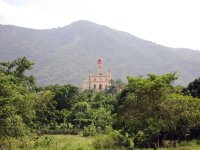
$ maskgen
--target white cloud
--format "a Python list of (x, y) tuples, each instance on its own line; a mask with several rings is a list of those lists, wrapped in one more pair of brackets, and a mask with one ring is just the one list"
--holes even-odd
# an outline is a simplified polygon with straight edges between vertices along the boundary
[(65, 0), (14, 0), (16, 1), (8, 0), (0, 0), (0, 15), (4, 16), (5, 20), (0, 22), (0, 23), (9, 24), (33, 28), (49, 28), (63, 26), (77, 20), (88, 20), (114, 28), (125, 31), (145, 39), (169, 46), (176, 47), (186, 47), (200, 50), (200, 28), (199, 30), (200, 23), (199, 16), (200, 12), (199, 5), (199, 0), (128, 0)]

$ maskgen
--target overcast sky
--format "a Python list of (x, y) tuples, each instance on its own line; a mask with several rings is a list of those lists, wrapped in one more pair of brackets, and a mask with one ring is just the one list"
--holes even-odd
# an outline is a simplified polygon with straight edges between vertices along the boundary
[(200, 0), (0, 0), (0, 24), (9, 24), (38, 29), (43, 29), (64, 26), (78, 20), (88, 20), (103, 25), (116, 29), (128, 32), (138, 37), (171, 47), (182, 47), (200, 50)]

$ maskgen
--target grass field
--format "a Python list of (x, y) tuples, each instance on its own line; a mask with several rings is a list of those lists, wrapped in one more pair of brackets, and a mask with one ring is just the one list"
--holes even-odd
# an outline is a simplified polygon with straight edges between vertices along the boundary
[[(93, 146), (93, 142), (100, 136), (105, 136), (107, 135), (102, 135), (94, 136), (84, 137), (81, 135), (65, 135), (59, 134), (61, 135), (44, 135), (38, 138), (34, 137), (34, 138), (23, 140), (24, 142), (18, 140), (14, 140), (12, 143), (12, 150), (94, 150)], [(158, 150), (200, 150), (200, 144), (195, 140), (188, 142), (181, 142), (177, 148), (172, 147), (166, 148), (162, 148)], [(5, 146), (5, 150), (6, 150), (9, 148)]]
[(14, 140), (12, 144), (12, 149), (15, 150), (20, 150), (24, 149), (33, 150), (93, 150), (93, 148), (92, 144), (95, 138), (96, 137), (84, 137), (80, 135), (44, 135), (37, 139), (30, 139), (26, 140), (26, 141), (22, 147), (22, 142)]

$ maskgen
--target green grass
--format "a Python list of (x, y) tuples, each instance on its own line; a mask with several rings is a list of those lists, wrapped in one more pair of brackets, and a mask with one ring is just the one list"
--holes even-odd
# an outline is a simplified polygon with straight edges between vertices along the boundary
[(183, 141), (178, 144), (178, 147), (174, 147), (162, 148), (159, 150), (200, 150), (200, 144), (197, 140), (194, 140), (190, 141)]
[[(25, 147), (26, 148), (22, 148), (22, 142), (18, 140), (13, 140), (12, 143), (12, 150), (90, 150), (94, 150), (93, 146), (93, 142), (100, 137), (105, 136), (105, 137), (108, 135), (98, 135), (94, 136), (84, 137), (81, 135), (65, 135), (61, 134), (59, 135), (45, 135), (41, 136), (38, 138), (35, 137), (37, 136), (30, 136), (33, 138), (26, 139), (24, 143), (28, 145), (23, 147)], [(197, 140), (193, 140), (188, 142), (182, 141), (184, 142), (179, 143), (178, 147), (174, 148), (176, 147), (161, 148), (158, 150), (200, 150), (200, 143), (197, 142)], [(5, 150), (6, 150), (9, 148), (5, 146)]]
[[(28, 150), (26, 149), (33, 150), (48, 150), (48, 146), (50, 149), (51, 150), (88, 150), (93, 150), (93, 148), (92, 144), (95, 138), (96, 138), (95, 136), (91, 137), (84, 137), (80, 135), (64, 135), (60, 134), (62, 135), (44, 135), (35, 140), (31, 139), (32, 140), (27, 140), (27, 147), (26, 145), (24, 149), (20, 146), (22, 142), (21, 142), (18, 140), (13, 140), (12, 145), (12, 149), (15, 150), (23, 150), (21, 149)], [(7, 149), (7, 147), (4, 148)]]

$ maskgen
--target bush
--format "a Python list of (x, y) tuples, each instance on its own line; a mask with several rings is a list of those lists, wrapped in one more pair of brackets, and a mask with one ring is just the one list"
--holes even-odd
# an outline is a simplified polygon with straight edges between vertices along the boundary
[(102, 133), (108, 134), (113, 132), (113, 128), (110, 126), (106, 126), (104, 132)]
[(96, 127), (93, 125), (89, 125), (88, 127), (84, 127), (83, 134), (83, 136), (94, 136), (97, 132)]
[(69, 134), (74, 135), (79, 135), (80, 133), (80, 129), (76, 127), (74, 128), (69, 131)]
[(129, 149), (133, 149), (134, 148), (134, 144), (133, 140), (134, 138), (129, 136), (129, 134), (128, 133), (124, 134), (126, 135), (118, 134), (117, 139), (118, 139), (118, 143), (120, 146), (125, 147)]
[(25, 136), (20, 139), (20, 143), (19, 147), (22, 148), (23, 148), (26, 149), (24, 148), (28, 149), (29, 143), (31, 139), (29, 136), (31, 135), (28, 136)]
[(51, 137), (50, 139), (48, 136), (45, 136), (45, 137), (36, 141), (33, 147), (35, 148), (44, 147), (48, 147), (52, 144), (54, 143), (55, 139)]
[(93, 142), (93, 145), (94, 149), (115, 149), (117, 142), (111, 137), (113, 136), (107, 135), (99, 137)]
[(113, 131), (108, 134), (103, 136), (102, 135), (98, 137), (97, 138), (93, 143), (94, 150), (95, 149), (115, 149), (117, 148), (124, 149), (122, 148), (126, 149), (125, 148), (123, 145), (122, 141), (123, 141), (120, 137), (120, 133), (117, 131)]
[(200, 145), (200, 139), (198, 140), (197, 140), (196, 144), (199, 145)]

